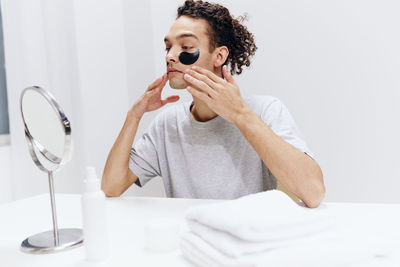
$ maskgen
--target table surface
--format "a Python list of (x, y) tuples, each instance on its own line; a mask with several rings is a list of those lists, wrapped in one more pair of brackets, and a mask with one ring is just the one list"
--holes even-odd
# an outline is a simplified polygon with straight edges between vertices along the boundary
[[(184, 213), (187, 208), (197, 205), (216, 202), (217, 200), (182, 199), (135, 197), (107, 198), (106, 202), (107, 208), (107, 220), (110, 254), (106, 262), (94, 263), (86, 261), (83, 246), (70, 250), (54, 254), (36, 255), (23, 253), (19, 249), (21, 242), (29, 236), (52, 229), (50, 201), (48, 193), (37, 196), (0, 205), (0, 266), (121, 266), (172, 266), (177, 267), (184, 266), (193, 267), (183, 256), (179, 249), (171, 252), (163, 253), (152, 252), (145, 249), (143, 231), (144, 225), (150, 220), (160, 218), (171, 218), (180, 221), (182, 231), (186, 231), (187, 227), (184, 221)], [(360, 243), (364, 237), (377, 236), (387, 241), (392, 249), (387, 256), (374, 259), (367, 266), (400, 266), (400, 204), (332, 203), (322, 203), (319, 208), (326, 209), (333, 215), (337, 216), (344, 232), (360, 235)], [(59, 228), (81, 228), (81, 195), (56, 194), (56, 200)]]

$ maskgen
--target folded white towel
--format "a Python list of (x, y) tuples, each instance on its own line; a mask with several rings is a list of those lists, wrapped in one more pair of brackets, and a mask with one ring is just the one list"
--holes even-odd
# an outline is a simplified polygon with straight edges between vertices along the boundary
[(319, 232), (329, 226), (330, 218), (325, 214), (323, 209), (311, 209), (304, 207), (298, 205), (284, 193), (278, 190), (272, 190), (264, 192), (258, 193), (242, 197), (234, 200), (192, 207), (186, 213), (186, 217), (189, 226), (196, 227), (200, 224), (207, 227), (230, 234), (242, 240), (256, 242), (277, 241), (290, 240)]
[(356, 264), (366, 263), (372, 260), (377, 254), (372, 246), (364, 245), (361, 241), (349, 240), (344, 238), (332, 239), (322, 239), (317, 242), (306, 242), (291, 246), (278, 249), (274, 249), (264, 253), (249, 254), (238, 258), (229, 257), (220, 252), (196, 235), (189, 232), (182, 235), (180, 243), (181, 250), (187, 259), (197, 266), (202, 267), (293, 267), (315, 267), (352, 266)]
[(235, 257), (239, 257), (243, 255), (260, 252), (268, 251), (277, 248), (290, 246), (309, 241), (311, 241), (323, 238), (329, 238), (333, 235), (325, 231), (328, 227), (325, 223), (314, 225), (309, 225), (309, 227), (313, 227), (314, 235), (309, 234), (311, 230), (307, 231), (308, 235), (302, 236), (298, 236), (294, 238), (271, 241), (245, 241), (227, 232), (216, 230), (192, 220), (186, 222), (187, 223), (191, 232), (201, 237), (201, 238), (220, 252), (228, 256)]
[(235, 267), (240, 267), (255, 266), (256, 259), (247, 260), (245, 259), (235, 259), (227, 256), (219, 252), (199, 237), (191, 232), (187, 232), (181, 236), (180, 243), (180, 248), (183, 254), (186, 258), (197, 266), (202, 267), (220, 267), (224, 266)]
[(365, 231), (354, 233), (337, 228), (336, 220), (329, 216), (323, 205), (315, 210), (299, 206), (282, 192), (274, 190), (243, 197), (239, 199), (193, 207), (188, 210), (186, 215), (187, 223), (191, 232), (186, 233), (181, 236), (180, 246), (184, 256), (197, 265), (207, 267), (219, 266), (234, 267), (246, 267), (250, 266), (265, 267), (275, 267), (302, 266), (306, 267), (333, 266), (352, 266), (357, 263), (359, 267), (377, 256), (381, 257), (386, 254), (391, 245), (383, 238)]

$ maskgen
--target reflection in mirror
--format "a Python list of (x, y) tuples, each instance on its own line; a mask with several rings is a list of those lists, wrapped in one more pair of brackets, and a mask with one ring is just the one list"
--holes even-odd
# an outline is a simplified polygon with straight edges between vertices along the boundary
[(63, 111), (50, 93), (42, 88), (35, 86), (27, 88), (21, 93), (20, 102), (21, 113), (24, 125), (25, 135), (27, 141), (30, 154), (34, 162), (40, 169), (48, 174), (53, 224), (53, 230), (40, 233), (29, 237), (24, 240), (21, 245), (21, 251), (40, 254), (45, 253), (52, 253), (79, 246), (83, 241), (82, 229), (58, 229), (54, 191), (54, 187), (53, 172), (69, 160), (71, 152), (71, 130), (70, 123)]
[(45, 149), (56, 157), (60, 159), (63, 157), (65, 142), (65, 134), (63, 126), (58, 115), (49, 102), (36, 90), (30, 90), (26, 91), (22, 100), (22, 109), (26, 125), (33, 139), (37, 145), (39, 147), (43, 150)]

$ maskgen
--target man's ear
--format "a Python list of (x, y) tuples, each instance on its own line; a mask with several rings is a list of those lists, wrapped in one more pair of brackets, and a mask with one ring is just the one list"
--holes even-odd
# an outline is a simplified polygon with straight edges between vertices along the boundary
[(229, 53), (229, 51), (227, 47), (225, 46), (221, 46), (216, 48), (215, 53), (214, 67), (216, 67), (217, 68), (222, 66), (226, 61), (228, 57)]

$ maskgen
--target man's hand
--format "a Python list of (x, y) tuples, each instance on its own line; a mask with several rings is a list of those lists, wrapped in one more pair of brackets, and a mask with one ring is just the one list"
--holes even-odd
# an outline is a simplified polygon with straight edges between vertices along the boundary
[(232, 76), (227, 69), (225, 65), (222, 70), (225, 80), (212, 72), (197, 66), (192, 66), (191, 68), (186, 70), (186, 74), (184, 76), (185, 80), (192, 85), (187, 87), (187, 91), (208, 105), (208, 107), (220, 116), (232, 123), (235, 123), (236, 118), (244, 111), (248, 110), (249, 108), (245, 103), (241, 96), (239, 88)]
[(110, 152), (104, 169), (102, 183), (102, 189), (107, 196), (119, 196), (139, 178), (129, 169), (129, 164), (130, 154), (132, 146), (140, 120), (144, 113), (158, 109), (168, 103), (179, 101), (179, 96), (174, 95), (166, 98), (167, 99), (161, 99), (161, 93), (169, 77), (165, 74), (153, 82), (137, 102), (133, 106), (129, 111), (123, 127)]
[(147, 88), (145, 92), (136, 103), (135, 103), (130, 111), (137, 119), (141, 119), (144, 113), (156, 110), (160, 108), (166, 104), (169, 103), (175, 102), (179, 100), (179, 96), (176, 95), (170, 96), (165, 99), (161, 99), (162, 90), (168, 80), (167, 74), (165, 74), (157, 79)]

